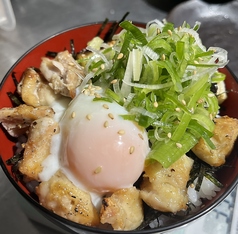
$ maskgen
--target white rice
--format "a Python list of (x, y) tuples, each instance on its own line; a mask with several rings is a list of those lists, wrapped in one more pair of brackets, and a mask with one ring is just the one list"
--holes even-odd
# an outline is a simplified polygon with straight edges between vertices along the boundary
[(200, 189), (200, 191), (196, 191), (195, 189), (197, 182), (198, 179), (196, 178), (193, 183), (193, 184), (189, 186), (187, 192), (189, 199), (189, 200), (193, 205), (197, 206), (201, 206), (202, 204), (201, 198), (207, 199), (210, 200), (216, 195), (216, 192), (220, 191), (220, 188), (215, 185), (215, 184), (205, 177), (203, 177), (202, 183)]

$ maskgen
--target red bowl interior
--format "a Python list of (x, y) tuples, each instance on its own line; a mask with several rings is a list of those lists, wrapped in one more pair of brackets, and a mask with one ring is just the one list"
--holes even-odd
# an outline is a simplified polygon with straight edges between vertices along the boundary
[[(101, 26), (101, 23), (95, 24), (87, 25), (71, 29), (55, 35), (40, 43), (31, 49), (23, 55), (9, 71), (3, 80), (0, 87), (0, 108), (5, 107), (11, 107), (12, 104), (7, 94), (8, 91), (15, 92), (15, 86), (11, 76), (13, 71), (17, 80), (20, 80), (23, 71), (29, 67), (39, 67), (41, 61), (41, 57), (45, 56), (47, 51), (52, 51), (59, 52), (66, 49), (71, 50), (70, 45), (70, 40), (74, 39), (75, 51), (79, 51), (86, 47), (87, 42), (96, 35)], [(222, 201), (232, 190), (238, 184), (238, 162), (237, 158), (238, 147), (238, 143), (236, 143), (234, 149), (228, 159), (225, 166), (218, 172), (217, 177), (223, 184), (224, 186), (214, 199), (205, 202), (204, 205), (199, 212), (189, 215), (182, 220), (176, 221), (171, 225), (152, 230), (144, 230), (144, 233), (149, 233), (168, 230), (175, 227), (183, 225), (197, 218), (206, 213)], [(20, 182), (16, 181), (10, 166), (6, 164), (6, 160), (12, 157), (14, 153), (14, 142), (8, 137), (3, 129), (0, 129), (0, 140), (1, 138), (0, 151), (1, 165), (4, 171), (10, 180), (20, 193), (32, 203), (39, 208), (37, 201), (34, 200), (29, 192)], [(233, 108), (238, 99), (238, 86), (237, 79), (227, 67), (220, 70), (227, 75), (226, 82), (225, 80), (228, 93), (228, 99), (221, 105), (221, 115), (229, 115), (227, 116), (238, 118), (238, 108)], [(53, 218), (55, 223), (66, 223), (80, 229), (83, 229), (89, 231), (95, 231), (95, 229), (82, 226), (69, 221), (69, 222), (48, 211), (42, 207), (40, 209), (43, 213), (48, 214), (49, 218)], [(105, 32), (110, 27), (110, 23), (105, 27)], [(142, 231), (137, 232), (131, 232), (134, 233), (142, 233)], [(99, 233), (102, 232), (98, 230), (95, 232)], [(141, 26), (144, 24), (138, 24)]]

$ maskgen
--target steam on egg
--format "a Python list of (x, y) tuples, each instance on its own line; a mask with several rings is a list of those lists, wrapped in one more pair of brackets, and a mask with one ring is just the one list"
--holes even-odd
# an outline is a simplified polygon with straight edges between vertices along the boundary
[[(131, 187), (137, 180), (143, 171), (145, 158), (149, 151), (148, 139), (146, 130), (135, 123), (135, 122), (123, 119), (121, 115), (128, 114), (125, 108), (114, 102), (109, 102), (101, 100), (94, 101), (95, 96), (91, 94), (86, 91), (81, 93), (69, 104), (60, 121), (60, 133), (53, 137), (52, 144), (51, 153), (44, 162), (44, 168), (40, 176), (43, 181), (48, 179), (53, 175), (55, 171), (61, 168), (67, 177), (76, 185), (84, 188), (91, 192), (95, 192), (101, 194), (114, 191), (118, 189)], [(58, 109), (62, 111), (62, 107)]]

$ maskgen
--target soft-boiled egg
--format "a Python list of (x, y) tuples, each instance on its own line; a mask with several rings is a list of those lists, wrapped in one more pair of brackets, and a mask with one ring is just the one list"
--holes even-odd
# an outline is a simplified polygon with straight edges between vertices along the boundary
[[(122, 115), (128, 114), (125, 108), (114, 102), (108, 102), (103, 99), (95, 101), (95, 95), (88, 89), (78, 95), (69, 105), (65, 111), (63, 116), (60, 121), (60, 133), (54, 136), (52, 143), (52, 151), (44, 165), (55, 164), (55, 169), (48, 168), (48, 172), (52, 173), (59, 167), (63, 170), (66, 175), (70, 179), (77, 185), (81, 185), (89, 191), (99, 193), (112, 192), (118, 189), (131, 187), (137, 181), (144, 169), (144, 162), (149, 150), (148, 139), (146, 130), (132, 121), (123, 119)], [(44, 170), (46, 174), (46, 167), (41, 174), (41, 179), (48, 179), (44, 175)], [(93, 88), (97, 94), (98, 86)], [(57, 163), (55, 158), (60, 159)]]

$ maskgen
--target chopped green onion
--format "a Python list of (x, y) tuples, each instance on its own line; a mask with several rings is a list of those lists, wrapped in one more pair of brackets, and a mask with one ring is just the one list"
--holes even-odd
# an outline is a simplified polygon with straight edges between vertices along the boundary
[[(216, 83), (225, 79), (224, 75), (217, 70), (223, 67), (227, 64), (227, 52), (220, 48), (212, 48), (207, 49), (202, 43), (197, 32), (200, 26), (199, 21), (192, 27), (185, 22), (181, 27), (175, 28), (173, 24), (167, 22), (163, 23), (157, 20), (150, 22), (145, 29), (137, 27), (127, 20), (120, 23), (122, 31), (113, 37), (114, 42), (112, 47), (98, 50), (90, 50), (93, 54), (87, 62), (86, 67), (96, 78), (96, 83), (105, 87), (105, 98), (115, 101), (127, 109), (128, 114), (121, 116), (126, 120), (136, 121), (141, 126), (147, 129), (149, 139), (151, 146), (151, 150), (146, 161), (157, 160), (165, 167), (169, 166), (183, 155), (187, 153), (202, 137), (213, 150), (214, 147), (211, 138), (215, 126), (213, 119), (217, 114), (219, 110), (217, 97), (210, 91), (213, 83)], [(107, 69), (100, 69), (103, 63)], [(117, 83), (110, 84), (110, 82), (117, 79)]]
[(110, 98), (106, 97), (97, 97), (93, 98), (93, 101), (103, 101), (112, 103), (114, 101)]
[(189, 151), (198, 141), (198, 140), (193, 134), (186, 132), (185, 133), (182, 137), (179, 142), (176, 142), (172, 140), (169, 140), (165, 145), (164, 142), (156, 142), (154, 147), (151, 150), (148, 156), (148, 160), (152, 159), (157, 161), (161, 163), (163, 167), (167, 168), (176, 161), (183, 155)]
[(147, 43), (147, 41), (145, 35), (141, 32), (139, 28), (132, 24), (132, 23), (128, 21), (124, 21), (120, 23), (120, 27), (121, 27), (125, 29), (131, 33), (137, 41), (138, 40), (142, 45), (146, 45)]
[(123, 102), (123, 101), (119, 95), (118, 95), (110, 89), (108, 89), (110, 88), (106, 89), (105, 93), (108, 98), (109, 96), (109, 99), (111, 99), (120, 104), (124, 103)]

